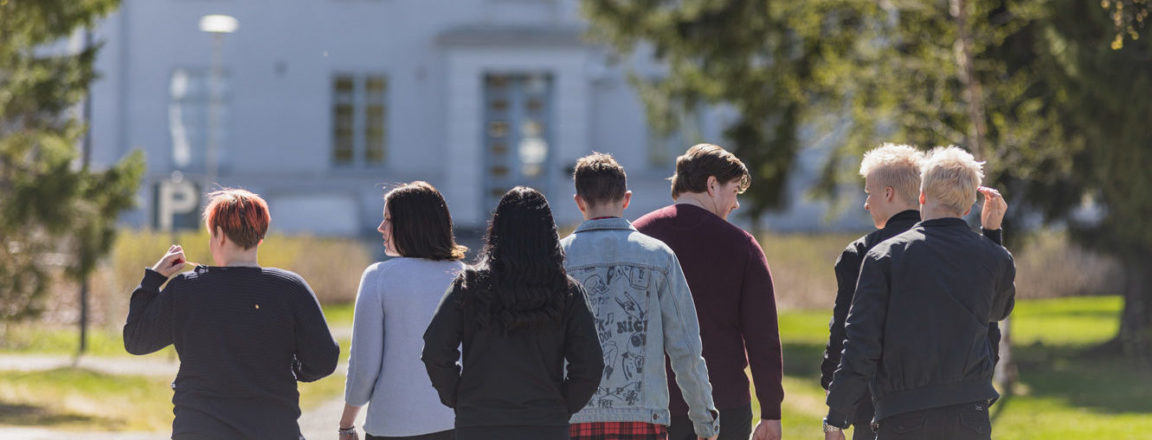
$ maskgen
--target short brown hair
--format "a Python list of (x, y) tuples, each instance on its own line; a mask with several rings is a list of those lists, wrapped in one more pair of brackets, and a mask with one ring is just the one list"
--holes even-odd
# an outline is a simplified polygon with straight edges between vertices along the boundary
[(698, 144), (688, 149), (685, 154), (678, 157), (676, 163), (676, 174), (671, 177), (672, 197), (676, 200), (682, 193), (694, 192), (698, 193), (707, 191), (708, 177), (713, 176), (723, 185), (739, 179), (739, 192), (743, 193), (750, 185), (750, 174), (744, 163), (731, 153), (716, 145), (710, 144)]
[(577, 195), (590, 205), (594, 206), (602, 202), (615, 202), (624, 198), (627, 191), (627, 178), (624, 168), (618, 164), (610, 154), (594, 153), (577, 160), (573, 175)]
[(258, 245), (265, 236), (270, 222), (270, 216), (267, 204), (260, 196), (242, 189), (224, 189), (208, 194), (210, 200), (204, 211), (203, 216), (210, 232), (214, 233), (216, 228), (220, 228), (227, 238), (237, 245), (247, 250)]
[(392, 230), (392, 240), (400, 256), (436, 260), (462, 260), (468, 248), (457, 244), (454, 239), (452, 220), (444, 198), (436, 188), (426, 182), (415, 181), (392, 189), (384, 197), (386, 209), (391, 218)]

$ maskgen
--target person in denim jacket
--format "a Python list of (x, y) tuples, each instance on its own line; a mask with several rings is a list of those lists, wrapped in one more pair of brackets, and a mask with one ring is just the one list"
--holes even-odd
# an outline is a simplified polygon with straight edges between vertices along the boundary
[(718, 413), (715, 408), (702, 348), (696, 311), (689, 288), (674, 252), (662, 242), (637, 231), (622, 215), (630, 200), (625, 171), (610, 155), (596, 153), (580, 159), (575, 169), (576, 202), (586, 221), (561, 241), (566, 257), (565, 270), (587, 290), (603, 351), (605, 368), (599, 387), (588, 405), (572, 417), (571, 439), (665, 439), (671, 419), (668, 407), (669, 400), (665, 355), (676, 375), (676, 380), (690, 408), (689, 414), (697, 437), (715, 439), (719, 431)]

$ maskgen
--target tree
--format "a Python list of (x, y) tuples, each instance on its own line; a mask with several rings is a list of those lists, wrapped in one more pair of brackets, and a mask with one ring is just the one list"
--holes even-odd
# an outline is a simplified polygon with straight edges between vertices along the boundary
[[(1126, 270), (1125, 306), (1118, 338), (1109, 344), (1144, 362), (1152, 362), (1152, 281), (1143, 269), (1152, 254), (1152, 190), (1148, 170), (1152, 165), (1152, 130), (1152, 104), (1132, 97), (1152, 95), (1152, 45), (1136, 38), (1119, 50), (1112, 50), (1114, 22), (1108, 11), (1095, 4), (1069, 0), (1031, 1), (969, 0), (971, 34), (979, 36), (972, 43), (971, 62), (973, 79), (986, 86), (977, 98), (982, 112), (971, 112), (973, 98), (966, 86), (960, 56), (948, 63), (946, 55), (960, 39), (956, 22), (953, 2), (893, 3), (897, 17), (888, 32), (893, 42), (873, 61), (886, 64), (883, 76), (854, 78), (856, 138), (867, 140), (842, 149), (855, 155), (859, 146), (878, 143), (876, 127), (899, 120), (886, 136), (925, 145), (956, 144), (972, 148), (984, 141), (988, 181), (1005, 188), (1015, 207), (1015, 218), (1040, 213), (1047, 222), (1067, 225), (1073, 239), (1086, 246), (1119, 258)], [(1094, 219), (1078, 215), (1087, 202), (1105, 214)], [(984, 139), (974, 139), (970, 126), (985, 125)]]
[[(649, 89), (671, 101), (690, 104), (697, 101), (730, 103), (743, 117), (725, 133), (758, 177), (750, 192), (753, 220), (766, 208), (783, 206), (783, 183), (796, 151), (797, 126), (821, 122), (821, 114), (843, 114), (851, 122), (840, 148), (834, 151), (824, 170), (820, 194), (835, 195), (836, 184), (854, 176), (859, 153), (885, 140), (925, 146), (953, 144), (973, 149), (988, 160), (986, 182), (1004, 189), (1013, 207), (1006, 223), (1013, 228), (1024, 215), (1039, 215), (1048, 222), (1066, 225), (1077, 242), (1121, 258), (1126, 270), (1125, 306), (1120, 333), (1112, 345), (1145, 362), (1152, 362), (1152, 279), (1142, 270), (1152, 251), (1152, 129), (1152, 78), (1152, 45), (1138, 36), (1149, 8), (1147, 0), (1110, 0), (1099, 3), (1074, 0), (928, 0), (766, 2), (585, 0), (586, 10), (600, 34), (625, 50), (641, 41), (650, 42), (670, 67), (670, 76)], [(1122, 47), (1111, 44), (1119, 30), (1132, 39)], [(1090, 219), (1081, 215), (1086, 204), (1104, 214)], [(663, 109), (654, 105), (649, 110), (659, 116)]]
[(36, 316), (42, 309), (41, 299), (52, 281), (49, 266), (60, 264), (72, 279), (85, 279), (99, 258), (110, 249), (114, 237), (116, 216), (132, 206), (144, 167), (142, 156), (136, 153), (100, 173), (76, 164), (78, 140), (84, 135), (84, 123), (75, 119), (73, 108), (85, 98), (90, 83), (95, 79), (93, 63), (98, 47), (89, 47), (77, 53), (60, 53), (47, 47), (81, 29), (116, 8), (118, 0), (0, 0), (0, 101), (0, 238), (0, 322)]
[(878, 11), (874, 2), (859, 0), (766, 1), (760, 0), (584, 0), (584, 10), (595, 29), (591, 33), (614, 45), (620, 52), (629, 53), (641, 43), (651, 44), (657, 59), (668, 65), (669, 74), (662, 78), (632, 78), (647, 106), (653, 126), (664, 128), (678, 120), (677, 113), (694, 110), (701, 104), (724, 104), (736, 109), (739, 118), (725, 129), (726, 145), (749, 166), (753, 183), (742, 212), (753, 220), (755, 226), (768, 210), (785, 207), (789, 196), (784, 190), (800, 141), (799, 128), (813, 109), (812, 104), (839, 91), (832, 82), (834, 75), (820, 67), (836, 64), (862, 35), (869, 35), (873, 28), (859, 17)]

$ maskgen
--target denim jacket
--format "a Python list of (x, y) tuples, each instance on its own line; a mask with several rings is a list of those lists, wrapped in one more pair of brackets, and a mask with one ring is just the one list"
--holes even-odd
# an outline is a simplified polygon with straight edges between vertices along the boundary
[(639, 232), (625, 218), (587, 220), (571, 235), (562, 240), (568, 274), (583, 284), (590, 300), (603, 350), (605, 368), (600, 385), (591, 401), (570, 419), (572, 423), (624, 421), (670, 425), (668, 385), (665, 363), (666, 353), (688, 406), (695, 432), (700, 438), (718, 435), (719, 424), (702, 350), (698, 319), (691, 294), (678, 260), (672, 250), (662, 242)]

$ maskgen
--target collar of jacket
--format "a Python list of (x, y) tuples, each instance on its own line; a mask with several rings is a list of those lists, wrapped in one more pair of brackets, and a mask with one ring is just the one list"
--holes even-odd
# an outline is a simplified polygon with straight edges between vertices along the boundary
[(920, 213), (918, 210), (910, 209), (908, 210), (902, 211), (893, 216), (886, 221), (885, 229), (899, 225), (906, 222), (909, 225), (902, 229), (907, 229), (911, 226), (921, 221)]
[(964, 219), (956, 217), (944, 217), (921, 221), (919, 224), (926, 227), (956, 227), (958, 226), (966, 228), (968, 227), (967, 223)]
[(616, 217), (612, 218), (593, 220), (588, 220), (579, 225), (579, 227), (573, 232), (578, 233), (586, 231), (599, 230), (636, 230), (627, 219)]

